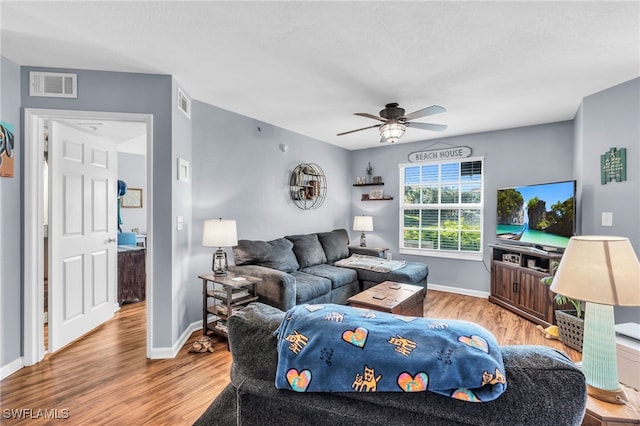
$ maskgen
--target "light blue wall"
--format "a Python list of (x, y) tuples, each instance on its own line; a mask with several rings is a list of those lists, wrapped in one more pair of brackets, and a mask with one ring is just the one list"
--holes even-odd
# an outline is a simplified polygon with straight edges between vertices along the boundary
[[(576, 159), (582, 167), (578, 174), (578, 179), (582, 186), (582, 233), (587, 234), (623, 236), (629, 238), (637, 256), (640, 254), (640, 77), (584, 98), (577, 122), (578, 131), (576, 139)], [(612, 148), (627, 148), (627, 180), (622, 182), (612, 182), (602, 185), (600, 171), (600, 156)], [(617, 322), (640, 322), (640, 308), (618, 307), (615, 312)], [(601, 227), (601, 212), (613, 212), (613, 227)]]
[[(178, 82), (172, 78), (171, 102), (172, 106), (172, 135), (173, 143), (172, 164), (170, 168), (163, 169), (162, 173), (169, 175), (172, 181), (173, 195), (172, 209), (173, 213), (171, 230), (173, 235), (173, 256), (172, 278), (173, 286), (172, 293), (171, 338), (174, 343), (192, 322), (189, 312), (188, 300), (193, 292), (192, 279), (189, 268), (191, 252), (192, 208), (192, 186), (194, 181), (192, 176), (188, 176), (188, 181), (178, 181), (177, 176), (177, 163), (180, 158), (192, 163), (192, 121), (177, 108), (178, 90)], [(182, 217), (182, 229), (177, 229), (177, 217)], [(188, 172), (192, 175), (192, 166)]]
[(19, 359), (22, 353), (22, 267), (22, 255), (23, 249), (21, 229), (23, 215), (21, 197), (22, 175), (22, 155), (20, 104), (20, 66), (0, 56), (0, 89), (1, 95), (0, 120), (12, 124), (15, 138), (14, 165), (14, 178), (0, 178), (0, 331), (0, 368)]
[[(337, 228), (349, 228), (351, 224), (351, 168), (349, 151), (283, 129), (200, 102), (194, 101), (193, 106), (193, 159), (192, 163), (193, 179), (193, 217), (190, 311), (192, 320), (200, 319), (202, 304), (198, 274), (210, 272), (214, 249), (201, 246), (203, 222), (208, 219), (224, 218), (237, 220), (238, 239), (269, 240), (292, 234), (328, 231)], [(316, 210), (301, 210), (292, 202), (289, 192), (290, 173), (298, 163), (317, 163), (325, 172), (328, 188), (324, 204)], [(288, 152), (281, 152), (279, 144), (287, 144)], [(232, 253), (228, 251), (231, 262)]]
[[(149, 242), (153, 247), (153, 296), (154, 316), (152, 346), (156, 348), (170, 348), (174, 342), (169, 331), (173, 328), (171, 313), (173, 291), (172, 278), (173, 255), (172, 226), (172, 172), (175, 163), (172, 150), (172, 77), (167, 75), (160, 75), (65, 69), (21, 67), (21, 99), (23, 108), (33, 108), (89, 111), (143, 113), (153, 115), (153, 205), (154, 214), (153, 227), (153, 240)], [(69, 72), (78, 73), (78, 99), (70, 99), (35, 97), (29, 97), (29, 74), (31, 70), (40, 71)]]
[[(143, 198), (147, 195), (146, 156), (142, 155), (120, 152), (118, 154), (118, 179), (126, 182), (128, 188), (138, 188), (142, 189)], [(133, 228), (138, 228), (140, 233), (146, 233), (147, 229), (147, 201), (143, 199), (142, 208), (121, 208), (121, 216), (123, 220), (122, 229), (125, 232), (129, 232)]]
[[(368, 246), (381, 246), (390, 248), (394, 259), (399, 259), (426, 263), (430, 269), (428, 283), (484, 292), (488, 292), (490, 287), (489, 271), (490, 267), (490, 251), (486, 244), (495, 242), (496, 205), (496, 190), (501, 187), (567, 180), (573, 179), (573, 122), (559, 122), (550, 124), (526, 127), (412, 143), (389, 145), (383, 147), (354, 151), (351, 160), (351, 184), (355, 183), (357, 176), (365, 176), (365, 169), (370, 161), (374, 175), (383, 176), (385, 194), (393, 196), (394, 201), (360, 201), (363, 186), (352, 188), (353, 215), (365, 214), (373, 215), (374, 231), (367, 234)], [(484, 245), (484, 262), (408, 255), (399, 255), (399, 200), (403, 194), (399, 188), (399, 164), (408, 163), (408, 155), (412, 152), (451, 146), (469, 146), (472, 150), (472, 156), (484, 156), (484, 218), (483, 231), (485, 236)], [(352, 232), (352, 240), (357, 237), (357, 233)], [(417, 133), (421, 130), (408, 129)]]
[[(614, 233), (629, 237), (638, 252), (640, 241), (640, 202), (639, 105), (640, 82), (639, 78), (585, 98), (573, 121), (382, 147), (352, 152), (194, 100), (191, 122), (175, 108), (178, 83), (170, 76), (75, 70), (48, 70), (78, 73), (79, 99), (32, 98), (28, 96), (28, 72), (39, 68), (22, 67), (1, 57), (2, 120), (15, 123), (17, 163), (15, 179), (0, 179), (2, 233), (0, 268), (1, 285), (0, 367), (16, 360), (21, 355), (22, 339), (22, 195), (21, 120), (20, 107), (153, 114), (153, 198), (154, 302), (153, 347), (170, 348), (189, 324), (199, 320), (201, 313), (200, 283), (196, 275), (210, 271), (213, 249), (200, 246), (203, 220), (219, 218), (237, 219), (239, 238), (268, 240), (291, 234), (348, 228), (353, 242), (359, 238), (351, 229), (353, 215), (366, 213), (374, 216), (374, 231), (368, 234), (369, 246), (389, 246), (394, 257), (427, 263), (430, 268), (429, 283), (489, 292), (489, 253), (485, 245), (493, 241), (495, 218), (496, 188), (577, 178), (580, 190), (578, 216), (583, 221), (578, 233)], [(474, 156), (485, 157), (484, 263), (398, 255), (398, 230), (399, 164), (406, 163), (409, 152), (447, 146), (442, 144), (471, 146)], [(328, 191), (323, 207), (305, 212), (294, 205), (289, 196), (289, 172), (302, 161), (320, 164), (327, 177)], [(599, 156), (613, 146), (628, 148), (628, 182), (599, 186)], [(376, 175), (383, 176), (385, 193), (394, 197), (394, 201), (360, 202), (361, 189), (352, 186), (358, 176), (363, 176), (370, 161)], [(177, 181), (177, 157), (189, 160), (191, 176), (188, 183)], [(640, 321), (639, 309), (616, 310), (616, 320)], [(614, 228), (599, 229), (600, 212), (613, 211)], [(183, 230), (176, 230), (176, 217), (183, 216)], [(280, 143), (288, 146), (286, 153), (279, 149)]]

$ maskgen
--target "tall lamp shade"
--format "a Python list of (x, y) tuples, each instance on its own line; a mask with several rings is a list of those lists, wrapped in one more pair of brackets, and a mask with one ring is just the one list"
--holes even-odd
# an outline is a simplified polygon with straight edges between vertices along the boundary
[(578, 236), (570, 239), (552, 283), (551, 290), (564, 296), (586, 302), (584, 327), (582, 364), (586, 379), (588, 392), (591, 396), (609, 402), (623, 404), (628, 400), (619, 385), (618, 378), (613, 306), (640, 306), (640, 264), (628, 238), (611, 236)]
[(354, 216), (353, 227), (353, 231), (361, 231), (360, 242), (360, 246), (366, 247), (366, 239), (365, 232), (373, 231), (373, 223), (372, 216), (367, 216), (364, 215), (360, 216)]
[(236, 220), (224, 220), (221, 218), (217, 220), (208, 220), (204, 222), (202, 241), (202, 245), (206, 247), (218, 247), (213, 257), (212, 270), (215, 275), (225, 276), (227, 272), (228, 264), (226, 252), (221, 248), (234, 246), (238, 244)]

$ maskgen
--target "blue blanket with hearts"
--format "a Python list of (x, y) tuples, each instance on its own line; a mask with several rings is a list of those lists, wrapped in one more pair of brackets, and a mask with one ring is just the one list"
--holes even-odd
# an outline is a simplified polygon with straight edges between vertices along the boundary
[(283, 321), (274, 333), (278, 340), (278, 361), (275, 388), (304, 392), (414, 392), (429, 391), (469, 402), (482, 402), (494, 400), (504, 392), (507, 386), (502, 355), (494, 336), (484, 328), (466, 321), (409, 317), (333, 304), (298, 305), (287, 312)]

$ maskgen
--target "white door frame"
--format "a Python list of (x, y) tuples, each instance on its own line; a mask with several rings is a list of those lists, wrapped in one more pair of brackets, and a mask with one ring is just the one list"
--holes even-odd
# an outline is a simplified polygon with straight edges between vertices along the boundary
[(23, 243), (24, 267), (23, 271), (24, 285), (24, 301), (23, 330), (24, 340), (23, 363), (28, 366), (40, 362), (45, 357), (44, 338), (44, 216), (44, 202), (43, 174), (44, 154), (43, 119), (80, 119), (126, 121), (141, 122), (146, 124), (147, 144), (147, 189), (146, 194), (147, 216), (146, 297), (147, 305), (146, 328), (146, 355), (150, 359), (153, 330), (152, 286), (153, 278), (153, 209), (152, 205), (153, 173), (152, 143), (153, 139), (153, 116), (149, 114), (82, 111), (24, 108), (24, 236)]

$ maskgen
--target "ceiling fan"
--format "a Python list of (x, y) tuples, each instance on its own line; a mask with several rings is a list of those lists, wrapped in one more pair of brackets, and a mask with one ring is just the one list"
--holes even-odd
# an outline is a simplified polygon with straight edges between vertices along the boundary
[(445, 108), (437, 105), (433, 105), (429, 107), (421, 109), (405, 115), (405, 110), (399, 107), (399, 103), (390, 103), (385, 105), (385, 108), (379, 112), (379, 116), (367, 113), (355, 113), (353, 114), (381, 121), (383, 123), (336, 134), (339, 136), (372, 128), (380, 128), (381, 143), (386, 142), (395, 143), (403, 134), (407, 126), (415, 127), (420, 129), (436, 131), (443, 131), (447, 129), (447, 125), (415, 122), (410, 122), (410, 120), (435, 114), (446, 112)]

